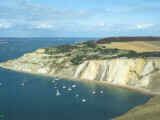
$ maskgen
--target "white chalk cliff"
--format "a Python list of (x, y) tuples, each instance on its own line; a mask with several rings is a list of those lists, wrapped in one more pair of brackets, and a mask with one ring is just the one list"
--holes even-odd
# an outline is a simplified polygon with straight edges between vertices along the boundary
[[(73, 65), (69, 62), (64, 64), (62, 69), (58, 67), (60, 66), (56, 66), (50, 67), (53, 59), (46, 58), (50, 55), (45, 54), (43, 49), (40, 49), (35, 52), (26, 54), (23, 56), (17, 59), (8, 61), (0, 64), (1, 67), (13, 70), (24, 72), (36, 73), (41, 74), (53, 76), (65, 76), (69, 78), (83, 79), (100, 81), (112, 83), (118, 85), (131, 86), (129, 87), (141, 88), (154, 92), (159, 92), (160, 94), (160, 59), (144, 59), (140, 58), (134, 59), (120, 59), (98, 60), (93, 60), (85, 61), (79, 65)], [(64, 60), (60, 59), (56, 60), (60, 62)]]

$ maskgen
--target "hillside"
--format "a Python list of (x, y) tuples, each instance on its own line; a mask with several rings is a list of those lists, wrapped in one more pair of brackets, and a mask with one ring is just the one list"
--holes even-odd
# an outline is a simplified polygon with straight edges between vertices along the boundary
[(149, 100), (149, 102), (148, 102), (144, 105), (139, 106), (134, 108), (128, 112), (124, 115), (122, 115), (122, 116), (115, 119), (113, 120), (159, 120), (160, 118), (160, 96), (156, 96), (158, 97), (154, 97)]
[(110, 38), (104, 38), (97, 41), (96, 42), (96, 43), (101, 44), (107, 44), (106, 48), (107, 47), (113, 49), (117, 48), (118, 49), (131, 50), (135, 51), (139, 53), (146, 52), (160, 52), (160, 38), (158, 37), (112, 37)]
[[(160, 95), (160, 49), (158, 45), (160, 41), (145, 41), (109, 42), (100, 40), (98, 41), (90, 41), (69, 45), (56, 46), (56, 47), (41, 48), (31, 53), (25, 54), (19, 58), (0, 63), (0, 67), (17, 71), (44, 75), (63, 78), (61, 77), (77, 80), (84, 80), (97, 81), (102, 82), (107, 85), (111, 85), (124, 88), (141, 91), (141, 92), (149, 94)], [(129, 119), (138, 120), (151, 120), (153, 114), (154, 117), (153, 120), (159, 120), (155, 117), (159, 117), (159, 104), (160, 98), (155, 97), (150, 103), (132, 110), (127, 114), (117, 119), (118, 120), (125, 120)], [(135, 117), (131, 116), (134, 112)]]
[[(98, 43), (98, 41), (86, 41), (88, 42), (79, 43), (71, 45), (65, 45), (53, 47), (45, 48), (41, 48), (32, 53), (24, 54), (24, 56), (14, 60), (10, 60), (0, 64), (1, 67), (18, 71), (27, 72), (46, 75), (62, 77), (63, 76), (68, 78), (83, 79), (91, 80), (102, 81), (118, 85), (126, 86), (138, 89), (144, 89), (155, 93), (160, 92), (160, 78), (159, 80), (160, 74), (160, 52), (156, 51), (150, 52), (150, 50), (157, 49), (153, 44), (148, 45), (148, 52), (147, 49), (147, 43), (142, 45), (142, 42), (137, 42), (133, 44), (133, 42), (126, 42), (120, 43), (119, 47), (112, 48), (114, 43)], [(127, 50), (124, 44), (128, 45), (133, 47), (131, 48), (137, 48), (134, 50)], [(146, 52), (137, 52), (140, 48), (144, 48)], [(132, 47), (127, 47), (128, 49)]]
[(107, 47), (113, 49), (117, 48), (120, 49), (127, 50), (131, 50), (135, 51), (139, 53), (148, 52), (157, 52), (155, 51), (160, 52), (160, 46), (153, 44), (149, 43), (151, 42), (137, 41), (133, 41), (135, 42), (112, 42), (105, 47)]
[(97, 40), (97, 43), (101, 43), (114, 42), (132, 42), (136, 41), (139, 42), (137, 41), (141, 42), (139, 41), (147, 42), (156, 41), (160, 41), (160, 37), (109, 37), (107, 38), (103, 38), (99, 40)]

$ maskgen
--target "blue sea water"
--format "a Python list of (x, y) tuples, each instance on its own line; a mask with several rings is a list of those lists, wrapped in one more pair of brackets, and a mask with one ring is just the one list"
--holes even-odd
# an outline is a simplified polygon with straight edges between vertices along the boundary
[[(89, 83), (79, 82), (68, 80), (55, 80), (55, 78), (46, 77), (37, 75), (26, 74), (0, 68), (0, 114), (4, 114), (4, 120), (110, 120), (113, 118), (123, 114), (135, 106), (143, 104), (151, 97), (118, 88), (113, 88), (109, 86), (105, 86), (94, 83)], [(21, 56), (25, 53), (34, 51), (38, 48), (60, 45), (65, 44), (70, 44), (83, 41), (96, 39), (94, 38), (0, 38), (0, 62), (16, 58)]]

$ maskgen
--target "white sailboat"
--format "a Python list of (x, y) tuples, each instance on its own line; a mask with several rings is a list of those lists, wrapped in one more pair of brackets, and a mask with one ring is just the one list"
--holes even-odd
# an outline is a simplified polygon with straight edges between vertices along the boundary
[(72, 85), (72, 88), (76, 88), (77, 87), (74, 83), (74, 85)]
[(104, 93), (102, 89), (100, 92), (102, 95)]
[(64, 89), (66, 89), (66, 86), (61, 87)]
[(60, 96), (61, 94), (59, 90), (57, 88), (56, 92), (56, 96)]
[(72, 88), (68, 88), (68, 91), (72, 91)]
[(86, 101), (86, 99), (82, 99), (82, 102), (85, 103)]
[(74, 95), (77, 97), (79, 97), (79, 94)]
[(25, 84), (23, 83), (25, 82), (21, 83), (22, 88)]
[(55, 83), (55, 80), (50, 81), (53, 83)]
[(96, 94), (96, 91), (92, 91), (92, 94)]

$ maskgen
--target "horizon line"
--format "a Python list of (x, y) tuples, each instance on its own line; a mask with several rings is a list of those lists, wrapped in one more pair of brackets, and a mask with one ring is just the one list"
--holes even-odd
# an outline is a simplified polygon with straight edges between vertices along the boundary
[(160, 37), (160, 36), (157, 36), (153, 35), (155, 36), (151, 36), (143, 35), (144, 36), (140, 35), (134, 36), (135, 35), (131, 36), (133, 35), (127, 35), (125, 36), (113, 36), (99, 37), (13, 37), (15, 36), (11, 37), (10, 36), (8, 37), (0, 37), (1, 38), (109, 38), (113, 37), (117, 38), (124, 37)]

